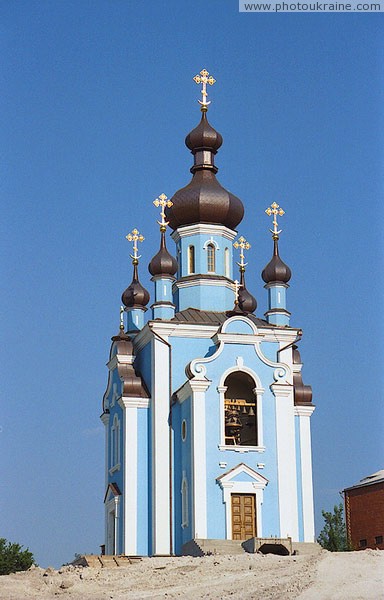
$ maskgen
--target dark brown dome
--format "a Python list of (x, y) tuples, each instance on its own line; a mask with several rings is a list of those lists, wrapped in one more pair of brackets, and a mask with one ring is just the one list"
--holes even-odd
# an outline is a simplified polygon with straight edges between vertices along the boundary
[(243, 313), (252, 313), (256, 310), (257, 306), (257, 302), (254, 296), (247, 290), (245, 282), (245, 277), (244, 268), (242, 267), (240, 271), (240, 288), (238, 294), (238, 303), (239, 307)]
[(134, 269), (133, 278), (131, 283), (126, 290), (122, 293), (122, 301), (124, 305), (128, 308), (144, 308), (148, 304), (150, 297), (149, 293), (141, 284), (138, 279), (138, 275), (137, 264), (134, 264)]
[(273, 256), (271, 260), (266, 266), (262, 272), (262, 279), (267, 283), (277, 282), (288, 283), (291, 277), (291, 271), (289, 267), (282, 261), (279, 255), (278, 246), (278, 241), (276, 238), (274, 241), (274, 252)]
[(208, 122), (205, 111), (203, 111), (200, 124), (186, 137), (186, 144), (194, 156), (194, 164), (191, 169), (193, 176), (189, 184), (175, 193), (172, 199), (173, 206), (166, 209), (166, 216), (171, 228), (176, 229), (181, 226), (199, 223), (220, 224), (234, 230), (243, 218), (244, 208), (241, 200), (221, 186), (215, 175), (218, 169), (214, 164), (214, 156), (222, 143), (222, 137)]
[(201, 149), (210, 150), (215, 153), (219, 149), (223, 142), (222, 136), (208, 122), (205, 111), (203, 111), (201, 120), (198, 126), (189, 133), (186, 138), (185, 141), (186, 146), (193, 152)]
[(161, 241), (160, 248), (158, 252), (152, 259), (148, 267), (149, 271), (153, 276), (158, 275), (168, 275), (173, 276), (176, 272), (178, 267), (176, 259), (169, 253), (166, 247), (165, 236), (165, 232), (161, 231)]

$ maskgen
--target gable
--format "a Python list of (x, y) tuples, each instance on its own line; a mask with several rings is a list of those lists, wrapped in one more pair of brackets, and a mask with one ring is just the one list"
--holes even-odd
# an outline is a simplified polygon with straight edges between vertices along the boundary
[(121, 492), (117, 484), (115, 483), (110, 483), (107, 488), (106, 491), (104, 499), (104, 503), (108, 502), (112, 499), (117, 496), (121, 496)]
[(262, 475), (244, 463), (240, 463), (240, 464), (230, 470), (217, 478), (217, 482), (221, 485), (229, 484), (236, 482), (249, 482), (257, 484), (261, 487), (265, 487), (268, 483), (268, 479), (267, 479)]

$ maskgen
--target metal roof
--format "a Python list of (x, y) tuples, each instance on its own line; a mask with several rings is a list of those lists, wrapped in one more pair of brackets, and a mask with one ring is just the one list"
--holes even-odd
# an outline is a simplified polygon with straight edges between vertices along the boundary
[[(232, 316), (225, 312), (204, 311), (193, 308), (189, 308), (175, 314), (175, 317), (171, 320), (174, 321), (188, 323), (219, 326)], [(243, 316), (253, 322), (257, 327), (262, 328), (266, 327), (270, 328), (275, 326), (262, 319), (257, 318), (254, 314), (248, 314)]]
[(382, 469), (360, 480), (358, 483), (343, 490), (344, 492), (349, 490), (366, 486), (384, 482), (384, 469)]

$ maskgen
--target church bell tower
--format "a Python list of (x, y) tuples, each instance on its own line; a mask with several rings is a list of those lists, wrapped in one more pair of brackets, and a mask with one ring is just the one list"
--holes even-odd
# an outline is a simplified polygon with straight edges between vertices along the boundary
[[(286, 304), (286, 294), (292, 272), (279, 256), (280, 229), (277, 221), (285, 212), (275, 201), (265, 211), (272, 220), (273, 255), (261, 273), (269, 304), (264, 318), (257, 314), (257, 296), (246, 285), (256, 286), (255, 265), (265, 259), (251, 253), (251, 245), (238, 230), (245, 213), (241, 200), (218, 183), (215, 157), (224, 140), (208, 121), (208, 89), (216, 80), (204, 69), (193, 80), (201, 86), (200, 121), (184, 140), (193, 157), (191, 182), (168, 198), (163, 192), (152, 202), (160, 212), (160, 248), (148, 265), (153, 285), (151, 296), (140, 281), (142, 258), (139, 254), (139, 243), (145, 253), (144, 234), (134, 227), (126, 238), (132, 245), (132, 281), (123, 293), (119, 334), (113, 336), (108, 365), (108, 380), (101, 417), (105, 427), (105, 542), (107, 554), (144, 555), (170, 555), (188, 553), (212, 540), (231, 540), (240, 544), (247, 539), (268, 537), (289, 538), (295, 543), (313, 543), (314, 535), (310, 421), (314, 408), (311, 388), (303, 383), (299, 347), (302, 329), (291, 325), (291, 316)], [(163, 182), (170, 188), (172, 180)], [(172, 232), (167, 242), (167, 229)]]

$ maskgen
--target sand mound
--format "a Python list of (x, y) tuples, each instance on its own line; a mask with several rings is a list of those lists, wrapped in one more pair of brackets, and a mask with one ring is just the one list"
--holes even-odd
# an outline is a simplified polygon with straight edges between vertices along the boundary
[(362, 552), (330, 553), (323, 551), (319, 556), (290, 556), (284, 557), (272, 555), (208, 556), (200, 558), (185, 557), (169, 558), (147, 558), (126, 567), (110, 569), (67, 566), (59, 570), (34, 568), (27, 572), (0, 577), (0, 596), (1, 600), (54, 599), (64, 597), (73, 600), (140, 600), (148, 598), (181, 598), (186, 600), (207, 599), (271, 600), (275, 599), (326, 600), (376, 599), (384, 597), (384, 551), (367, 550)]

